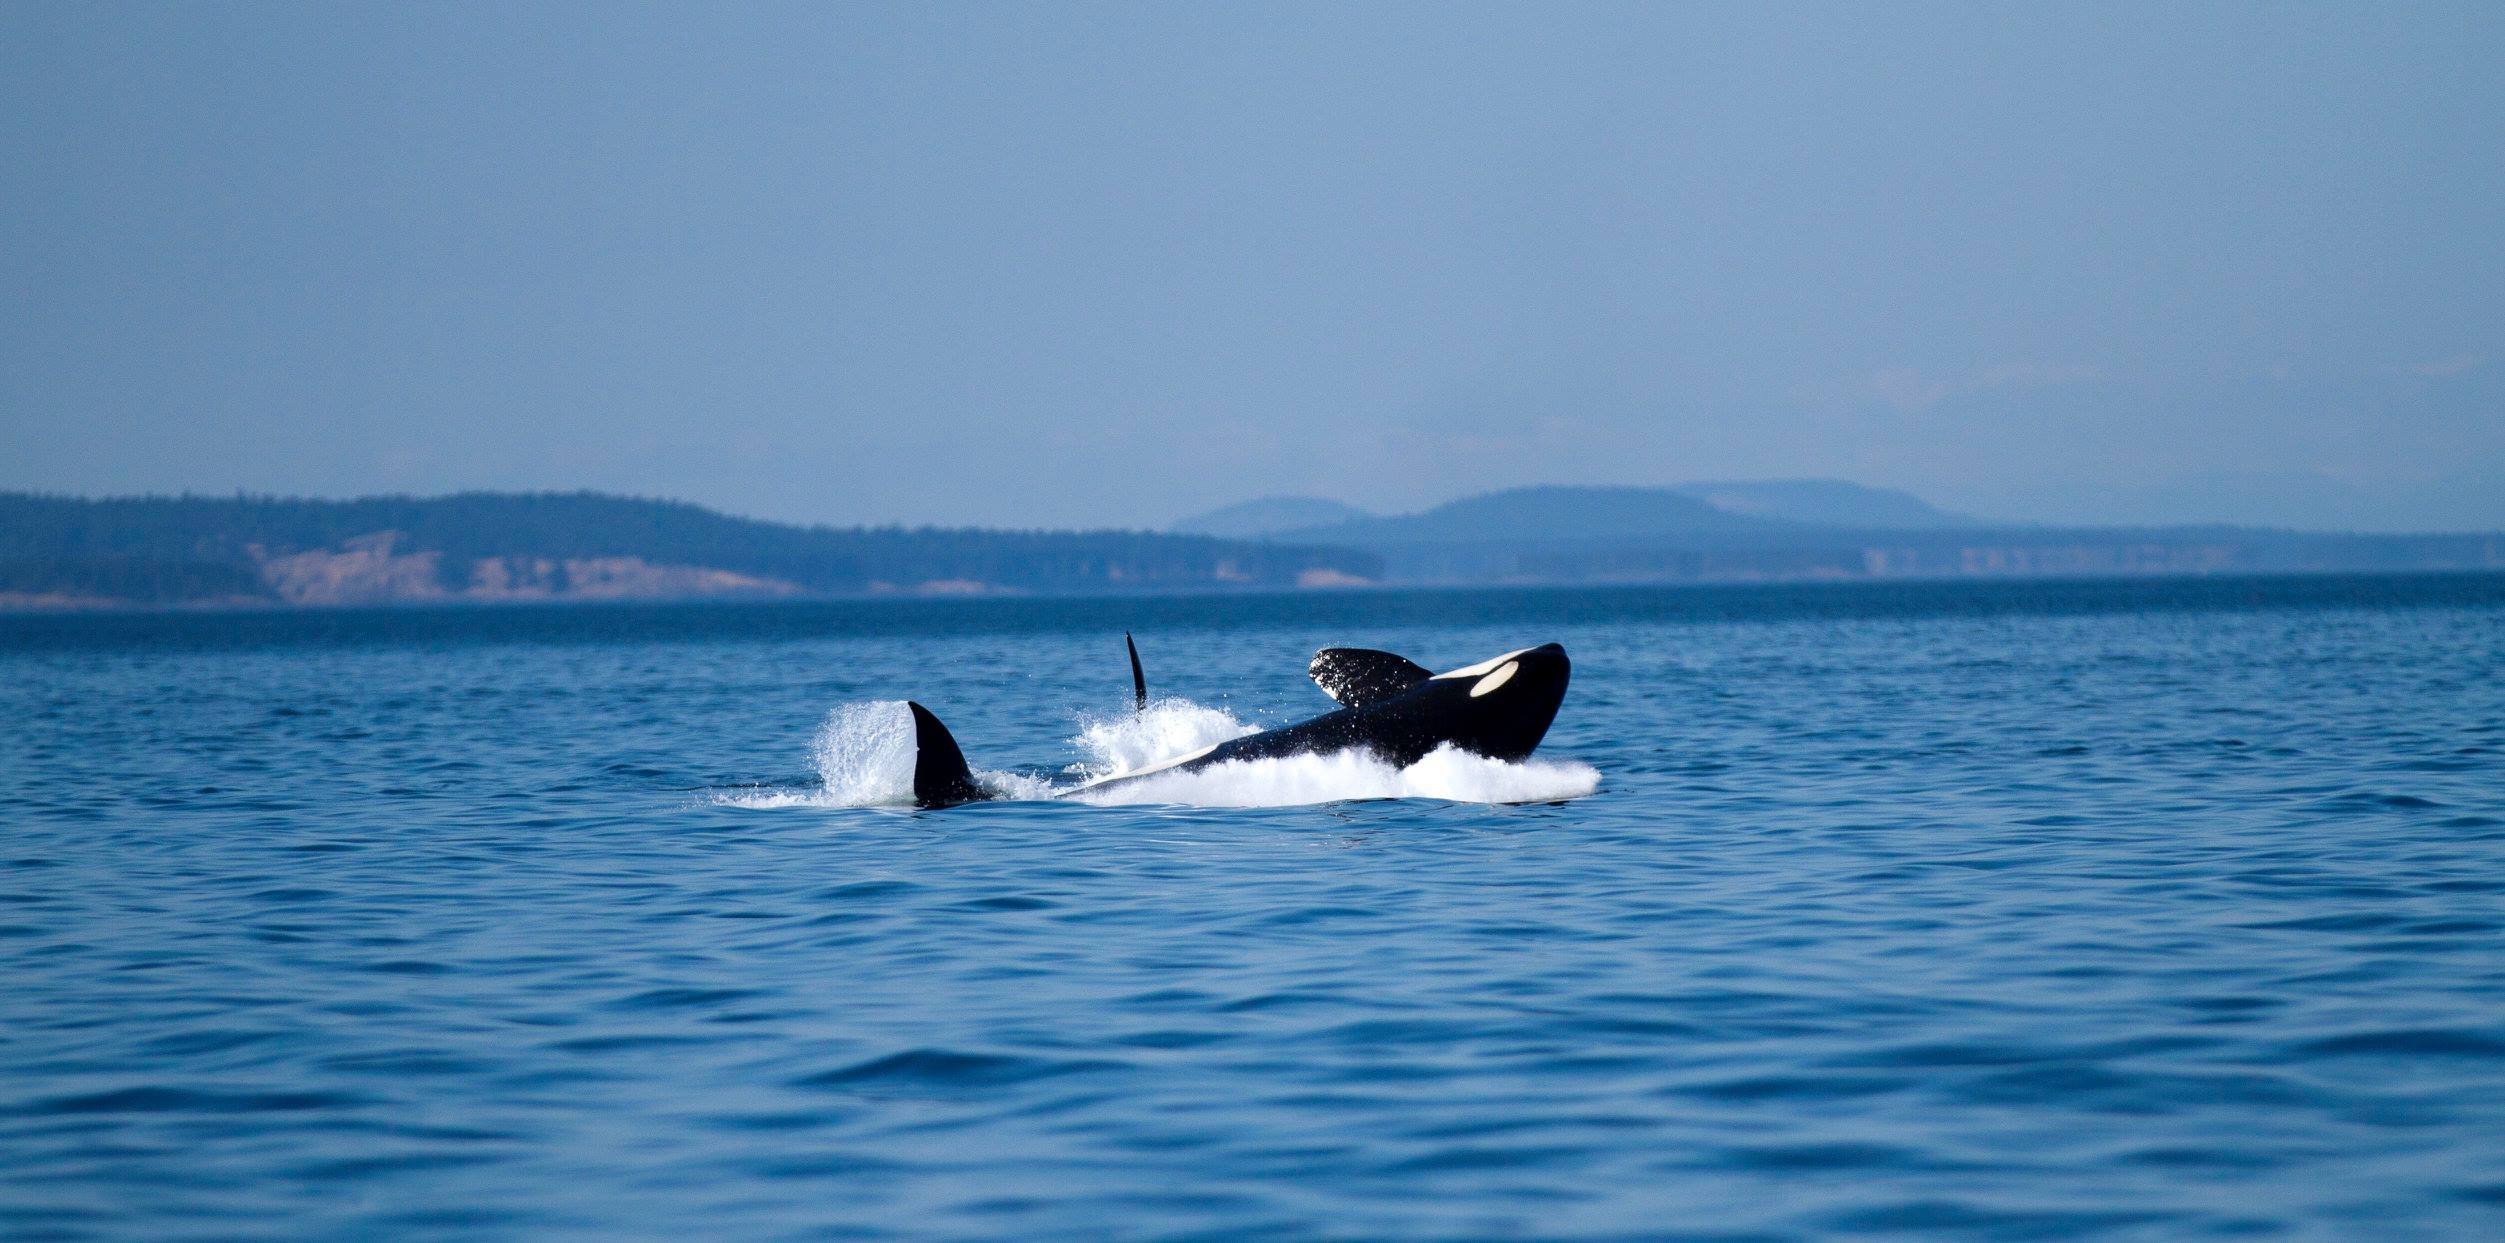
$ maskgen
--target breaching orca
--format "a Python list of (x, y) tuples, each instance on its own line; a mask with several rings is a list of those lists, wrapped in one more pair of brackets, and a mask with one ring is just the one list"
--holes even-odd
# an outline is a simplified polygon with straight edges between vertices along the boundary
[[(1506, 762), (1528, 758), (1549, 729), (1567, 688), (1571, 666), (1562, 646), (1551, 642), (1436, 675), (1397, 654), (1361, 648), (1326, 648), (1316, 654), (1308, 668), (1311, 678), (1342, 708), (1296, 724), (1238, 738), (1145, 768), (1104, 778), (1071, 793), (1101, 790), (1160, 774), (1191, 771), (1230, 761), (1363, 750), (1397, 767), (1407, 767), (1443, 745)], [(909, 703), (918, 747), (913, 785), (917, 806), (936, 808), (995, 797), (972, 776), (959, 745), (938, 718), (918, 703)], [(1146, 705), (1145, 681), (1134, 645), (1131, 650), (1135, 696)]]

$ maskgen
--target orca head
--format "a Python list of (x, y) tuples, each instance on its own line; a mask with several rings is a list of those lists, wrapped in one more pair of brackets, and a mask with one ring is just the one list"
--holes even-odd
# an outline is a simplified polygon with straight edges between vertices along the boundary
[(1436, 675), (1418, 689), (1422, 707), (1433, 715), (1435, 732), (1460, 749), (1497, 759), (1516, 762), (1528, 757), (1543, 738), (1560, 707), (1570, 678), (1570, 663), (1561, 644), (1551, 643), (1505, 654), (1476, 664)]

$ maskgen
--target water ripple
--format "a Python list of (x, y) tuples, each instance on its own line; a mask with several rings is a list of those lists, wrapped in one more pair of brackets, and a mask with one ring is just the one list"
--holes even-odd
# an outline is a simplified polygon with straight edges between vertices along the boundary
[[(7, 1238), (1579, 1237), (1744, 1240), (2505, 1238), (2505, 1040), (2496, 939), (2505, 929), (2505, 592), (2486, 580), (1780, 591), (1412, 594), (657, 613), (596, 610), (335, 618), (290, 639), (287, 619), (115, 619), (105, 637), (0, 635), (0, 1225)], [(1396, 799), (1291, 807), (996, 805), (931, 814), (755, 796), (807, 784), (819, 723), (841, 702), (912, 694), (938, 706), (979, 764), (1057, 775), (1075, 732), (1127, 710), (1119, 631), (1139, 632), (1153, 682), (1247, 722), (1290, 719), (1319, 705), (1301, 660), (1324, 643), (1367, 642), (1449, 665), (1553, 637), (1576, 653), (1577, 683), (1544, 753), (1602, 774), (1587, 798), (1520, 808)]]

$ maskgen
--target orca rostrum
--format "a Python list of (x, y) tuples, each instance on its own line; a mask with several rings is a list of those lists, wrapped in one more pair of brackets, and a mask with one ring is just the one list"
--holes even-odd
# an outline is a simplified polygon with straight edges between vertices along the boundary
[[(1498, 760), (1521, 761), (1533, 752), (1553, 722), (1569, 682), (1570, 662), (1560, 644), (1520, 649), (1439, 675), (1393, 653), (1361, 648), (1326, 648), (1312, 658), (1308, 674), (1342, 708), (1293, 725), (1244, 736), (1131, 772), (1113, 774), (1069, 792), (1075, 794), (1106, 789), (1160, 774), (1193, 771), (1226, 762), (1361, 750), (1397, 767), (1407, 767), (1443, 746)], [(938, 718), (918, 703), (910, 703), (917, 749), (913, 786), (916, 805), (933, 809), (995, 797), (970, 772), (960, 747)], [(1142, 708), (1148, 702), (1135, 645), (1130, 645), (1135, 695)]]

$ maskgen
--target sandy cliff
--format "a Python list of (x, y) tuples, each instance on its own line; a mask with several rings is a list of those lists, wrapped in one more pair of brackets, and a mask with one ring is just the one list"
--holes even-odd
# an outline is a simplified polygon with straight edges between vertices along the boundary
[(350, 539), (337, 549), (272, 555), (253, 549), (264, 581), (280, 600), (295, 605), (339, 605), (548, 600), (602, 600), (777, 597), (798, 594), (801, 589), (792, 583), (708, 567), (654, 564), (635, 556), (572, 558), (487, 557), (471, 560), (465, 572), (447, 576), (440, 551), (397, 552), (400, 533), (386, 531)]

